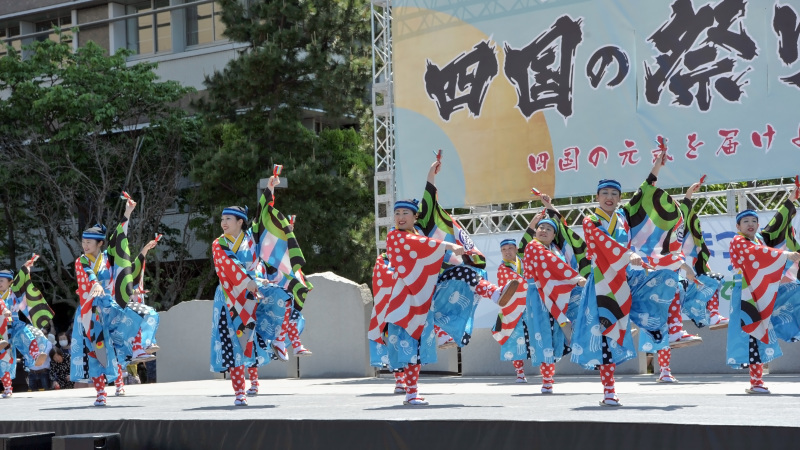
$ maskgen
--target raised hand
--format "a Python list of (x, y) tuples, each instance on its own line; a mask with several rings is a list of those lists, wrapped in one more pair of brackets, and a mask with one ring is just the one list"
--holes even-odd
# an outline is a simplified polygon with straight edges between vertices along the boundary
[(429, 170), (427, 181), (432, 184), (435, 184), (435, 177), (439, 172), (441, 168), (441, 161), (436, 160), (431, 166)]
[(685, 198), (690, 200), (691, 199), (693, 194), (699, 190), (702, 185), (702, 183), (698, 182), (693, 184), (692, 184), (687, 191), (685, 195)]

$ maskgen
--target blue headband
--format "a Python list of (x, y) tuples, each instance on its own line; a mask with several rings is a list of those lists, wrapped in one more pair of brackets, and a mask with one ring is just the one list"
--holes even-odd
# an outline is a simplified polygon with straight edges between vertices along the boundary
[[(233, 208), (226, 208), (222, 211), (222, 215), (230, 215), (241, 219), (245, 221), (247, 221), (248, 220), (247, 213)], [(247, 210), (246, 206), (244, 210)]]
[(5, 278), (11, 280), (13, 280), (13, 274), (11, 271), (7, 270), (2, 270), (4, 271), (0, 271), (0, 278)]
[(516, 241), (513, 239), (505, 239), (501, 241), (500, 246), (501, 247), (505, 246), (506, 245), (517, 245)]
[(558, 229), (555, 222), (551, 219), (550, 218), (547, 218), (540, 220), (537, 225), (537, 228), (539, 225), (546, 224), (552, 226), (554, 231)]
[(104, 241), (107, 239), (105, 234), (107, 230), (105, 226), (100, 224), (95, 224), (94, 226), (85, 230), (82, 234), (82, 239), (91, 239), (100, 241)]
[(599, 181), (597, 189), (598, 193), (601, 189), (606, 188), (612, 188), (617, 189), (620, 193), (622, 192), (621, 185), (618, 181), (611, 179), (604, 179)]
[(737, 214), (736, 219), (736, 224), (738, 225), (741, 220), (745, 217), (749, 216), (756, 217), (756, 219), (758, 219), (758, 215), (755, 211), (751, 209), (747, 209)]
[(394, 210), (402, 208), (408, 209), (416, 213), (419, 211), (418, 203), (419, 203), (416, 199), (409, 201), (402, 200), (398, 201), (394, 204)]

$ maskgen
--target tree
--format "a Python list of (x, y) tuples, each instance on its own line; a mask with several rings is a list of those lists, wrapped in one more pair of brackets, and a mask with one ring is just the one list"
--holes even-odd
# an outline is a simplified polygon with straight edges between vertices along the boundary
[[(32, 252), (40, 253), (41, 287), (52, 303), (78, 305), (72, 263), (81, 252), (80, 232), (98, 221), (112, 228), (122, 216), (123, 202), (119, 200), (121, 191), (127, 190), (139, 203), (130, 226), (131, 249), (136, 251), (159, 230), (167, 236), (167, 243), (151, 254), (157, 259), (167, 257), (181, 261), (186, 257), (185, 248), (190, 235), (161, 225), (165, 212), (176, 204), (179, 184), (188, 174), (188, 149), (194, 147), (200, 136), (198, 122), (190, 119), (174, 104), (192, 90), (171, 81), (159, 82), (154, 72), (155, 63), (126, 64), (129, 52), (123, 50), (109, 57), (102, 48), (91, 42), (73, 52), (70, 43), (45, 40), (25, 47), (27, 58), (10, 48), (7, 56), (0, 59), (0, 89), (5, 95), (0, 100), (0, 199), (6, 224), (2, 238), (2, 247), (14, 267), (21, 255)], [(170, 291), (180, 274), (148, 270), (153, 277), (147, 285), (157, 296), (154, 300), (168, 304), (181, 294)]]
[(313, 110), (327, 124), (353, 123), (362, 117), (369, 79), (369, 13), (368, 1), (360, 0), (257, 1), (248, 7), (238, 0), (220, 0), (226, 36), (235, 41), (250, 44), (239, 57), (230, 61), (224, 70), (206, 78), (207, 97), (196, 104), (204, 113), (210, 146), (198, 151), (192, 161), (192, 178), (200, 183), (194, 203), (207, 206), (207, 213), (215, 219), (195, 223), (208, 240), (220, 234), (216, 219), (224, 206), (233, 205), (256, 205), (256, 182), (271, 175), (273, 164), (283, 164), (289, 187), (276, 192), (278, 210), (297, 215), (296, 233), (307, 259), (306, 273), (330, 270), (359, 282), (368, 281), (374, 256), (371, 149), (354, 129), (326, 130), (317, 135), (302, 125), (303, 115)]

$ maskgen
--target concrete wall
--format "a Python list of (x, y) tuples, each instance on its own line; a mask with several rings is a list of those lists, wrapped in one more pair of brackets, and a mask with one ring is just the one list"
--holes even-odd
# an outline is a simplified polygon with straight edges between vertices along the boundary
[(208, 300), (194, 300), (187, 302), (183, 302), (164, 312), (160, 312), (160, 321), (157, 336), (158, 343), (161, 348), (157, 355), (157, 366), (158, 382), (164, 382), (198, 380), (222, 378), (222, 374), (215, 374), (210, 371), (210, 359), (211, 319), (213, 302)]
[(329, 272), (307, 276), (307, 280), (313, 284), (314, 288), (308, 295), (303, 312), (306, 322), (306, 328), (301, 337), (304, 346), (312, 351), (313, 355), (299, 358), (299, 376), (304, 378), (315, 377), (358, 377), (373, 376), (375, 372), (369, 365), (369, 350), (366, 338), (372, 302), (371, 292), (366, 285), (360, 285)]
[[(328, 272), (306, 277), (316, 287), (308, 295), (304, 312), (306, 328), (301, 337), (303, 343), (314, 355), (298, 358), (294, 357), (290, 348), (288, 362), (273, 361), (258, 370), (261, 378), (366, 377), (375, 375), (375, 370), (369, 366), (368, 346), (366, 337), (372, 299), (369, 289), (332, 273)], [(158, 353), (158, 381), (163, 382), (214, 379), (223, 376), (209, 371), (212, 300), (195, 300), (181, 303), (160, 314), (160, 323), (157, 339), (161, 349)]]

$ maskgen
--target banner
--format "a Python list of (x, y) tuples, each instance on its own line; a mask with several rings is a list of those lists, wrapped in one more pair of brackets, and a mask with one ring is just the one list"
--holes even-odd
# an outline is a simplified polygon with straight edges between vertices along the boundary
[(672, 0), (643, 2), (639, 0), (460, 1), (393, 0), (392, 18), (396, 154), (398, 198), (420, 197), (434, 149), (443, 149), (443, 168), (437, 178), (441, 204), (446, 207), (528, 201), (532, 185), (554, 197), (593, 194), (600, 178), (616, 178), (627, 192), (635, 190), (651, 169), (658, 138), (667, 138), (670, 161), (659, 175), (659, 187), (688, 186), (707, 173), (707, 184), (796, 175), (800, 153), (800, 63), (798, 59), (800, 2), (787, 0)]

